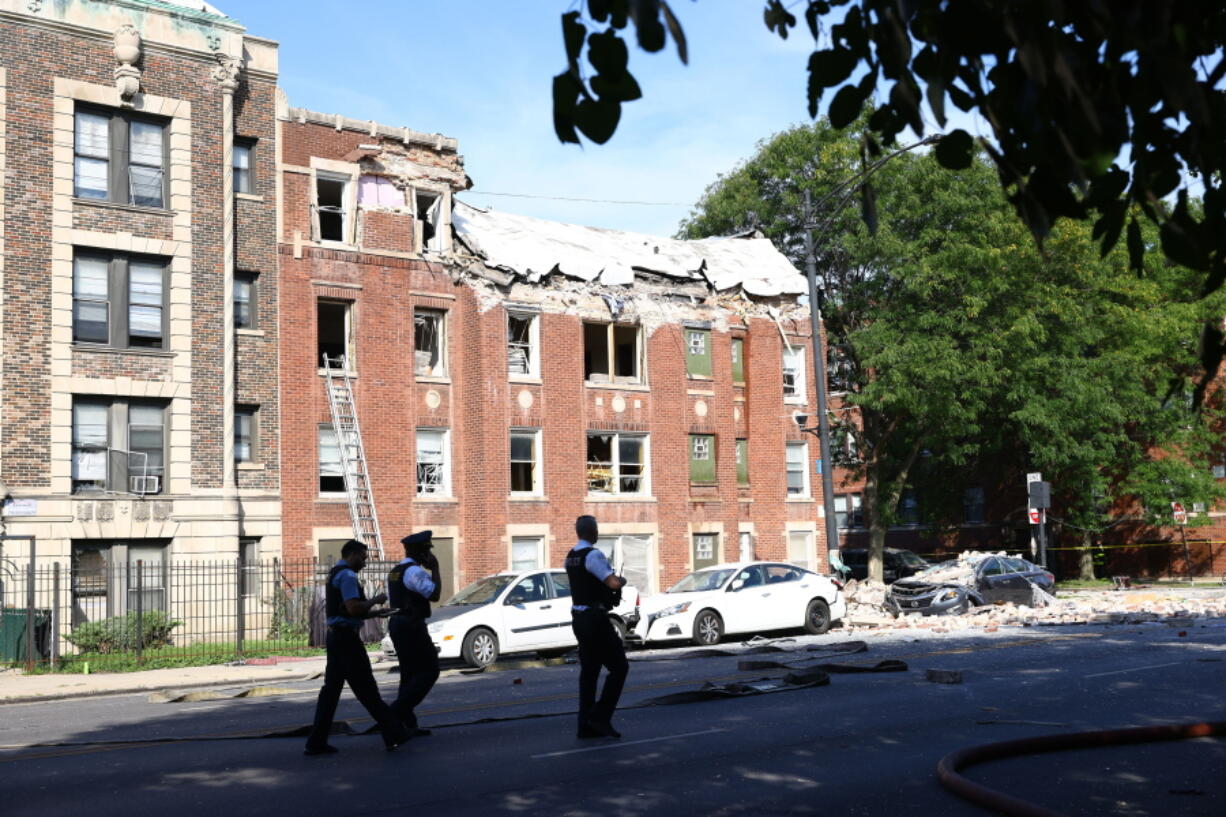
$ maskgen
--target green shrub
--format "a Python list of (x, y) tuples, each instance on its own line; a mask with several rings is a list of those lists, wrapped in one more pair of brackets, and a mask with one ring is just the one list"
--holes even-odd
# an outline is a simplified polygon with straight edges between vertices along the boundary
[[(97, 653), (113, 653), (134, 652), (138, 646), (137, 624), (138, 620), (135, 611), (125, 615), (83, 624), (66, 636), (67, 640), (84, 652)], [(171, 645), (171, 631), (183, 622), (170, 619), (163, 611), (148, 611), (141, 614), (139, 644), (141, 649)]]

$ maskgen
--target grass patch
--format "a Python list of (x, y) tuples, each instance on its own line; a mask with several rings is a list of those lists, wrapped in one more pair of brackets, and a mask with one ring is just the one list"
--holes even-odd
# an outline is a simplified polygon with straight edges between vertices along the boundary
[(252, 658), (264, 658), (278, 656), (309, 657), (324, 655), (325, 651), (321, 648), (309, 647), (305, 641), (247, 641), (240, 655), (231, 644), (199, 644), (162, 647), (145, 650), (139, 662), (135, 653), (81, 653), (61, 657), (57, 668), (53, 670), (48, 663), (37, 665), (31, 674), (80, 674), (85, 672), (87, 663), (89, 673), (102, 672), (112, 673), (225, 664)]
[(1056, 585), (1056, 590), (1089, 589), (1109, 589), (1115, 586), (1111, 579), (1079, 580), (1061, 580)]

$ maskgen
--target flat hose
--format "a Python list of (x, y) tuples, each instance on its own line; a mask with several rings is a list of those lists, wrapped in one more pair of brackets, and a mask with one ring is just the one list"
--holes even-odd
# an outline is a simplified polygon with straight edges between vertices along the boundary
[(1058, 751), (1218, 736), (1226, 736), (1226, 721), (1216, 721), (1050, 735), (980, 745), (959, 750), (945, 756), (938, 763), (937, 774), (942, 785), (962, 798), (1009, 817), (1065, 817), (1062, 813), (1045, 808), (976, 783), (958, 773), (965, 768), (993, 760)]

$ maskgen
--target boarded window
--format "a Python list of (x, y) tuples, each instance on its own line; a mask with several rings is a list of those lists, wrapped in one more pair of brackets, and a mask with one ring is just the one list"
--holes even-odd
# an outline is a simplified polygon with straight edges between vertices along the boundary
[(789, 562), (800, 567), (809, 568), (811, 564), (811, 550), (812, 534), (808, 531), (789, 531), (787, 546)]
[(543, 541), (542, 537), (513, 537), (511, 545), (511, 570), (528, 570), (540, 567), (542, 562)]
[(711, 435), (690, 435), (690, 479), (692, 483), (703, 484), (712, 484), (716, 482), (715, 437)]
[(693, 569), (698, 570), (712, 566), (719, 562), (718, 551), (718, 535), (713, 533), (693, 534), (692, 543), (692, 553)]
[(712, 373), (710, 346), (710, 330), (685, 329), (684, 333), (686, 349), (686, 359), (687, 373), (692, 376), (710, 377)]

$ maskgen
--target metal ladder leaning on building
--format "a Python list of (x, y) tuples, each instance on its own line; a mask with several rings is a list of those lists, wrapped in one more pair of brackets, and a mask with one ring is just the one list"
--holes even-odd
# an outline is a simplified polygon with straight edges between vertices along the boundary
[(337, 440), (344, 480), (355, 538), (374, 547), (380, 560), (385, 557), (358, 419), (356, 412), (346, 356), (330, 357), (324, 353), (323, 360), (333, 427)]

